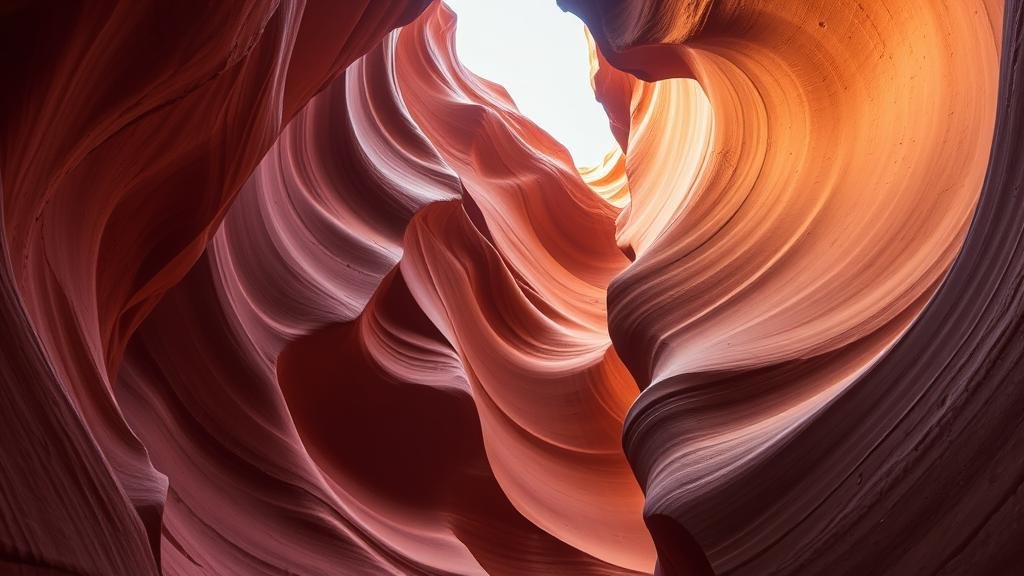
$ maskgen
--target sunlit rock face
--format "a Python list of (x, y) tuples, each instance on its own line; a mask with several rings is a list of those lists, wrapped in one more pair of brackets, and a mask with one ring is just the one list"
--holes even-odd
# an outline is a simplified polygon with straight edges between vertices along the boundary
[(0, 573), (151, 574), (1011, 574), (1024, 571), (1024, 518), (1018, 494), (1024, 473), (1024, 204), (1020, 203), (1024, 75), (1018, 73), (1024, 11), (1020, 1), (559, 1), (589, 26), (593, 88), (618, 145), (599, 166), (579, 169), (564, 146), (522, 114), (502, 87), (468, 71), (456, 57), (454, 14), (438, 1), (270, 2), (206, 6), (125, 2), (60, 12), (28, 2), (3, 9), (0, 27), (8, 89), (0, 97), (0, 256), (0, 498)]

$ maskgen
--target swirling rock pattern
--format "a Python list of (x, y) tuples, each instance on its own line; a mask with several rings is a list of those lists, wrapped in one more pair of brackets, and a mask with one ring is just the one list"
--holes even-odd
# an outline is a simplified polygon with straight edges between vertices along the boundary
[(589, 26), (593, 86), (618, 144), (599, 166), (578, 170), (563, 146), (521, 114), (503, 88), (466, 71), (454, 53), (455, 17), (442, 3), (410, 0), (378, 2), (114, 3), (57, 11), (26, 2), (0, 11), (2, 55), (10, 88), (0, 96), (0, 339), (0, 574), (1015, 574), (1024, 571), (1024, 339), (1023, 76), (1024, 4), (1017, 0), (910, 1), (558, 0)]

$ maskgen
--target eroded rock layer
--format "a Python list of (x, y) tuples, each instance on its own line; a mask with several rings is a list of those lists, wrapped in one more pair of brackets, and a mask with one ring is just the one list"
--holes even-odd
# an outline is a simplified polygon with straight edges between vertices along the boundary
[(600, 166), (579, 170), (563, 146), (519, 112), (503, 88), (464, 69), (454, 49), (455, 17), (442, 3), (413, 0), (216, 4), (124, 2), (56, 10), (27, 2), (0, 9), (0, 41), (9, 87), (0, 98), (0, 449), (0, 573), (31, 574), (998, 574), (1024, 571), (1024, 513), (1018, 496), (1024, 479), (1024, 214), (1020, 204), (1023, 82), (1018, 67), (1024, 12), (1020, 2), (681, 0), (558, 0), (588, 24), (594, 88), (618, 145)]

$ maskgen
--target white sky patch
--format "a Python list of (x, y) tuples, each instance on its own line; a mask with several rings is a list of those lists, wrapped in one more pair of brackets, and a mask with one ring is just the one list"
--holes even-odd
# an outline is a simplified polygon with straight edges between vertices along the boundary
[(459, 59), (474, 73), (504, 86), (521, 112), (554, 137), (568, 149), (578, 166), (598, 165), (606, 153), (616, 145), (603, 108), (595, 99), (590, 83), (589, 58), (583, 24), (575, 15), (561, 11), (554, 0), (444, 0), (458, 16), (456, 43)]

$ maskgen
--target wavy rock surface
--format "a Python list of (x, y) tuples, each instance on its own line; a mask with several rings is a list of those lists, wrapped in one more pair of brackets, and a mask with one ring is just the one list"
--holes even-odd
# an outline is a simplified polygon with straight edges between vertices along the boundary
[[(628, 415), (623, 443), (646, 494), (645, 513), (665, 573), (891, 573), (963, 571), (963, 556), (982, 556), (976, 535), (1008, 501), (997, 492), (955, 490), (953, 479), (964, 475), (933, 426), (961, 426), (972, 417), (950, 401), (971, 382), (943, 372), (948, 355), (933, 356), (931, 376), (909, 369), (923, 361), (911, 351), (941, 333), (937, 301), (907, 334), (960, 248), (986, 170), (991, 133), (1001, 10), (995, 2), (947, 6), (879, 3), (650, 3), (631, 11), (608, 4), (563, 2), (586, 18), (610, 61), (656, 82), (633, 84), (627, 167), (632, 204), (619, 225), (620, 243), (639, 254), (634, 265), (618, 278), (609, 293), (610, 328), (616, 347), (645, 390)], [(974, 375), (994, 394), (1020, 377)], [(623, 117), (621, 88), (604, 100)], [(693, 104), (698, 84), (711, 107)], [(658, 115), (690, 118), (687, 122), (653, 122)], [(665, 152), (677, 142), (691, 142), (683, 154)], [(1007, 454), (999, 467), (1021, 459)], [(647, 172), (661, 161), (667, 169)]]
[[(518, 113), (503, 90), (469, 74), (454, 60), (452, 15), (438, 5), (354, 64), (294, 120), (249, 180), (197, 268), (165, 298), (141, 328), (128, 351), (118, 391), (138, 420), (130, 419), (174, 491), (164, 518), (166, 566), (176, 571), (321, 573), (339, 562), (353, 573), (564, 573), (609, 574), (651, 569), (654, 553), (640, 514), (642, 496), (619, 446), (622, 419), (638, 389), (611, 349), (601, 303), (607, 283), (627, 262), (613, 242), (615, 208), (591, 193), (563, 148)], [(283, 511), (316, 527), (315, 537), (293, 528), (269, 543), (259, 527)], [(169, 341), (201, 329), (212, 315), (220, 328), (193, 346), (172, 346)], [(571, 219), (573, 226), (537, 225), (554, 214)], [(499, 146), (507, 164), (483, 165)], [(177, 439), (181, 429), (193, 430), (195, 444)], [(339, 549), (325, 556), (315, 551), (335, 540)], [(195, 479), (222, 478), (216, 491)], [(352, 439), (369, 434), (376, 440), (362, 447)], [(195, 412), (223, 414), (219, 419), (193, 418)], [(295, 555), (278, 554), (282, 537)], [(198, 517), (195, 510), (223, 510)]]
[(1023, 250), (1020, 48), (1024, 11), (1018, 0), (927, 1), (559, 0), (589, 25), (594, 89), (619, 145), (599, 166), (578, 171), (564, 147), (519, 112), (504, 89), (465, 70), (454, 53), (455, 17), (439, 2), (261, 2), (219, 7), (125, 3), (55, 14), (27, 3), (4, 9), (1, 40), (11, 88), (0, 97), (0, 338), (0, 572), (102, 574), (925, 574), (1015, 573), (1023, 569), (1020, 487), (1024, 477)]
[[(102, 452), (96, 474), (114, 474), (108, 484), (84, 489), (108, 507), (128, 497), (146, 528), (152, 549), (148, 563), (158, 556), (166, 478), (154, 469), (113, 394), (112, 383), (128, 339), (165, 291), (177, 283), (201, 254), (230, 203), (286, 123), (323, 86), (394, 27), (410, 20), (425, 3), (258, 2), (198, 8), (189, 5), (122, 2), (76, 7), (57, 13), (47, 7), (24, 2), (3, 8), (3, 55), (9, 86), (0, 100), (0, 172), (3, 178), (4, 243), (12, 272), (7, 294), (17, 293), (28, 322), (11, 322), (11, 350), (42, 348), (50, 393), (62, 396), (53, 409), (67, 403), (72, 410), (50, 415), (64, 430), (80, 430), (73, 438), (84, 453)], [(131, 547), (118, 554), (118, 543), (136, 539), (125, 519), (109, 523), (112, 530), (69, 544), (66, 531), (93, 530), (95, 518), (78, 516), (60, 530), (25, 529), (11, 523), (2, 535), (5, 561), (91, 572), (147, 574), (135, 556), (135, 570), (111, 569), (115, 556), (132, 556)], [(31, 500), (35, 473), (14, 458), (3, 483), (15, 501)], [(75, 476), (54, 474), (53, 483), (74, 494)], [(115, 547), (102, 554), (102, 541)]]

